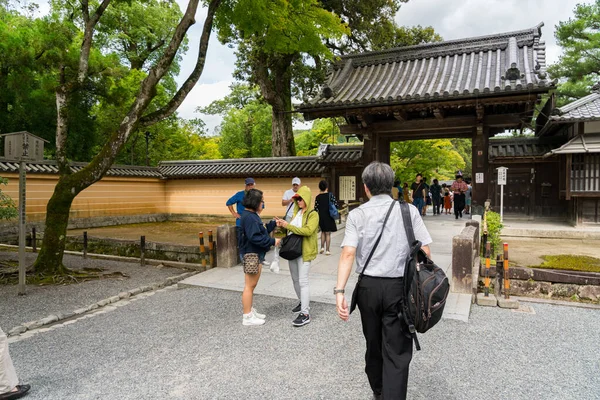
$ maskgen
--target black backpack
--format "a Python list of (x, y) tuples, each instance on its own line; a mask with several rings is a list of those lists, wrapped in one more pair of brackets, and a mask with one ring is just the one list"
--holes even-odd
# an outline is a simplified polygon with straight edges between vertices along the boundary
[(416, 333), (425, 333), (441, 319), (450, 287), (448, 279), (443, 270), (430, 260), (421, 248), (421, 242), (415, 239), (409, 207), (405, 202), (400, 202), (400, 206), (404, 225), (410, 248), (410, 253), (405, 265), (404, 278), (404, 292), (399, 314), (400, 319), (404, 320), (408, 326), (410, 335), (414, 340), (416, 349), (421, 350)]

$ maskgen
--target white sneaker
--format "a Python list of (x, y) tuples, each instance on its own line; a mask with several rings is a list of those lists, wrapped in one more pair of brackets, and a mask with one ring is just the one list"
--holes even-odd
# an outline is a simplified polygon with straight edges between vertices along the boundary
[(260, 319), (264, 320), (266, 319), (266, 315), (258, 312), (257, 311), (254, 307), (252, 307), (251, 312), (255, 317)]
[(269, 269), (270, 269), (271, 272), (278, 274), (280, 271), (280, 267), (278, 262), (272, 262)]
[(245, 326), (257, 326), (262, 325), (266, 322), (265, 321), (264, 319), (260, 319), (255, 316), (253, 312), (252, 312), (248, 314), (243, 314), (243, 320), (242, 324)]
[(328, 249), (326, 252), (325, 250), (325, 255), (328, 255), (326, 256), (331, 255), (331, 253)]
[(264, 265), (262, 266), (269, 266), (270, 264), (271, 263), (266, 260), (263, 260), (262, 264)]
[(323, 254), (325, 251), (324, 247), (323, 249), (322, 247), (319, 252), (321, 254)]

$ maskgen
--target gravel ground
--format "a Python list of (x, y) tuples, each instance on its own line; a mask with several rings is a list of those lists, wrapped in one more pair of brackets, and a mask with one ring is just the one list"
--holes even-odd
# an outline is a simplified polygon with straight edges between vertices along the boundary
[[(72, 311), (78, 308), (90, 305), (100, 300), (117, 295), (121, 292), (163, 280), (168, 277), (180, 274), (185, 271), (174, 268), (157, 268), (153, 266), (142, 267), (138, 264), (94, 259), (85, 259), (77, 256), (65, 255), (64, 262), (67, 267), (75, 269), (86, 267), (91, 268), (102, 268), (109, 272), (119, 271), (129, 275), (129, 278), (121, 277), (89, 281), (79, 284), (48, 286), (38, 286), (28, 285), (26, 289), (27, 296), (17, 296), (17, 286), (0, 285), (0, 325), (5, 332), (22, 323), (43, 318), (54, 313)], [(0, 252), (0, 260), (9, 258), (17, 259), (18, 255), (14, 252)], [(35, 260), (36, 254), (27, 253), (27, 262), (32, 264)]]
[[(364, 371), (364, 344), (358, 315), (353, 315), (347, 324), (339, 320), (332, 305), (312, 304), (312, 323), (302, 328), (293, 328), (290, 323), (295, 301), (257, 295), (255, 302), (257, 308), (268, 315), (268, 323), (261, 327), (245, 327), (241, 326), (240, 293), (204, 288), (192, 289), (166, 291), (102, 314), (11, 344), (11, 353), (21, 379), (33, 385), (29, 399), (369, 399), (371, 394)], [(600, 311), (531, 303), (536, 314), (517, 313), (497, 308), (474, 307), (469, 324), (445, 319), (430, 332), (421, 336), (422, 351), (415, 354), (411, 367), (409, 399), (600, 399)]]

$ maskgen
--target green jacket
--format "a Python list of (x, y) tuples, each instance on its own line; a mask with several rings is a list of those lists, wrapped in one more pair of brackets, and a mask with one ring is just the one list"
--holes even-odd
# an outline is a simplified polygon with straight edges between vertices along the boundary
[[(302, 217), (302, 227), (296, 227), (288, 224), (287, 229), (293, 233), (304, 237), (302, 244), (302, 255), (303, 261), (311, 261), (316, 258), (318, 251), (318, 242), (317, 233), (319, 225), (319, 216), (312, 206), (312, 197), (310, 189), (306, 186), (302, 186), (298, 190), (297, 194), (305, 200), (307, 207)], [(294, 201), (294, 208), (292, 220), (296, 216), (300, 209), (295, 199)]]

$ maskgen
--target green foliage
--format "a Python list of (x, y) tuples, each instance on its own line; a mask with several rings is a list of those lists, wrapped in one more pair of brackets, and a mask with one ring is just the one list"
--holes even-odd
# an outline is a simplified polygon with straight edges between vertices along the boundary
[[(0, 220), (12, 219), (17, 217), (18, 215), (17, 209), (15, 204), (13, 200), (0, 189)], [(0, 177), (0, 185), (7, 185), (8, 179)]]
[(555, 36), (558, 44), (564, 50), (558, 62), (550, 67), (549, 71), (552, 77), (561, 79), (557, 92), (559, 96), (559, 106), (589, 94), (591, 86), (599, 80), (600, 68), (600, 0), (596, 0), (589, 4), (578, 4), (574, 11), (574, 17), (566, 21), (560, 22), (556, 28)]
[(472, 177), (472, 140), (465, 138), (455, 138), (450, 140), (456, 150), (464, 160), (465, 164), (464, 168), (462, 170), (464, 177)]
[(343, 118), (329, 118), (325, 119), (318, 119), (314, 121), (311, 129), (301, 132), (295, 136), (297, 155), (302, 156), (316, 155), (318, 149), (321, 144), (340, 144), (345, 143), (345, 137), (340, 134), (339, 124), (343, 124)]
[(533, 266), (529, 266), (532, 268), (536, 268), (555, 269), (577, 271), (596, 272), (600, 272), (600, 259), (594, 257), (577, 255), (548, 255), (541, 257), (545, 260), (541, 265)]
[(225, 116), (220, 126), (220, 134), (219, 149), (224, 158), (246, 158), (267, 157), (271, 156), (271, 130), (272, 116), (271, 107), (266, 103), (259, 101), (253, 101), (241, 109), (231, 108)]
[(396, 173), (396, 177), (402, 182), (412, 182), (416, 174), (420, 173), (429, 179), (447, 180), (452, 179), (457, 169), (464, 170), (466, 163), (451, 141), (447, 139), (435, 139), (433, 140), (412, 140), (392, 143), (390, 158), (392, 167)]
[[(485, 215), (487, 226), (488, 233), (487, 240), (491, 245), (491, 255), (492, 259), (495, 259), (496, 255), (502, 252), (501, 244), (502, 246), (501, 236), (501, 232), (504, 226), (500, 219), (500, 214), (492, 211), (487, 211)], [(485, 254), (485, 248), (481, 249), (481, 254)], [(483, 235), (483, 229), (480, 234)], [(482, 242), (482, 246), (483, 248), (483, 240)]]

